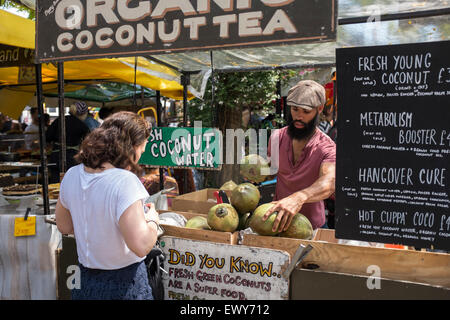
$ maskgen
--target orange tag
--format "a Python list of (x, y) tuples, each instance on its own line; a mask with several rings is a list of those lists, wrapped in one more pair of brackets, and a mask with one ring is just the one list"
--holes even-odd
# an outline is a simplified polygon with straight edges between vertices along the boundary
[(36, 234), (36, 216), (28, 216), (28, 219), (26, 220), (25, 221), (23, 217), (19, 218), (15, 218), (14, 232), (14, 236), (18, 237), (21, 236), (31, 236)]

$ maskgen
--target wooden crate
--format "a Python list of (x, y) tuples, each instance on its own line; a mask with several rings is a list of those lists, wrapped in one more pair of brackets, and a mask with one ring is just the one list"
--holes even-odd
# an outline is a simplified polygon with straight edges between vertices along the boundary
[[(238, 232), (225, 232), (209, 230), (204, 230), (188, 228), (174, 226), (162, 224), (161, 225), (165, 232), (164, 233), (165, 236), (173, 236), (173, 237), (212, 242), (231, 244), (236, 245), (238, 242)], [(182, 215), (188, 220), (196, 216), (201, 216), (206, 217), (206, 214), (179, 211), (171, 210), (158, 210), (159, 213), (168, 212), (174, 212)]]
[[(214, 192), (219, 190), (215, 189), (208, 188), (197, 191), (181, 195), (176, 197), (172, 199), (172, 203), (171, 208), (176, 211), (192, 212), (199, 213), (207, 214), (210, 208), (217, 204), (216, 199), (214, 196)], [(226, 191), (228, 197), (231, 198), (231, 191)]]
[(450, 254), (426, 252), (411, 250), (404, 250), (387, 248), (367, 247), (334, 243), (318, 239), (322, 237), (327, 237), (332, 240), (332, 234), (328, 231), (323, 232), (317, 232), (313, 240), (302, 240), (279, 237), (262, 236), (245, 234), (243, 238), (243, 245), (283, 250), (287, 251), (292, 257), (300, 244), (306, 245), (310, 244), (313, 248), (303, 261), (301, 267), (307, 269), (317, 269), (321, 271), (342, 273), (366, 276), (368, 275), (368, 267), (374, 265), (379, 267), (381, 271), (381, 276), (385, 279), (408, 281), (450, 288)]

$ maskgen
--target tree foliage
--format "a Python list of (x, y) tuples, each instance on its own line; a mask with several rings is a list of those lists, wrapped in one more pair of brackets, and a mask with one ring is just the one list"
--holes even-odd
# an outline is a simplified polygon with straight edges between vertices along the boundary
[(8, 9), (13, 9), (17, 10), (17, 11), (25, 14), (27, 19), (34, 20), (35, 20), (35, 10), (32, 9), (22, 4), (18, 1), (6, 0), (0, 0), (0, 9), (3, 9), (9, 11)]

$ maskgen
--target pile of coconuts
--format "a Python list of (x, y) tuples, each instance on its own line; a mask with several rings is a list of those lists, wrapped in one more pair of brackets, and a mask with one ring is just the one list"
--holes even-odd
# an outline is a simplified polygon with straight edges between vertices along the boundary
[(263, 215), (274, 205), (270, 203), (263, 204), (258, 206), (261, 196), (257, 187), (250, 183), (243, 183), (238, 185), (230, 180), (219, 189), (231, 191), (231, 195), (230, 204), (225, 203), (217, 204), (210, 209), (207, 217), (198, 216), (188, 220), (185, 227), (190, 228), (228, 232), (232, 232), (246, 229), (250, 227), (256, 233), (263, 236), (278, 236), (301, 239), (311, 239), (313, 234), (313, 229), (309, 220), (301, 213), (297, 213), (288, 229), (283, 232), (273, 232), (272, 229), (277, 212), (272, 213), (266, 221), (262, 221)]

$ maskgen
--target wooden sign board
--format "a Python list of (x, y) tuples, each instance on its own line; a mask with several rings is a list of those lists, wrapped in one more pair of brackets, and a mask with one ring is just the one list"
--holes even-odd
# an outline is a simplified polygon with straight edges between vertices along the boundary
[(449, 115), (450, 97), (450, 63), (448, 56), (450, 41), (399, 45), (337, 49), (337, 90), (339, 106), (336, 182), (336, 238), (408, 245), (420, 248), (450, 249), (450, 119)]
[(28, 66), (32, 66), (34, 63), (34, 50), (32, 49), (18, 47), (5, 45), (0, 43), (0, 67)]
[(139, 163), (156, 167), (165, 167), (188, 168), (219, 170), (221, 169), (222, 158), (221, 133), (218, 129), (190, 127), (177, 128), (171, 127), (157, 127), (152, 129), (146, 148), (140, 159)]
[(336, 39), (337, 0), (306, 1), (302, 0), (264, 0), (258, 1), (238, 0), (197, 0), (121, 1), (115, 0), (105, 1), (69, 0), (63, 1), (43, 0), (36, 3), (36, 43), (37, 61), (42, 62), (125, 56), (129, 56), (179, 52), (195, 50), (210, 50), (314, 42), (332, 41)]
[(278, 300), (287, 300), (289, 296), (289, 280), (282, 277), (282, 273), (290, 263), (290, 257), (287, 252), (271, 249), (232, 245), (162, 236), (160, 240), (162, 249), (166, 256), (164, 267), (168, 274), (163, 273), (163, 281), (166, 300)]

